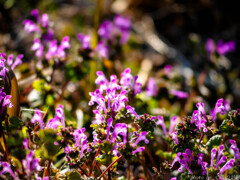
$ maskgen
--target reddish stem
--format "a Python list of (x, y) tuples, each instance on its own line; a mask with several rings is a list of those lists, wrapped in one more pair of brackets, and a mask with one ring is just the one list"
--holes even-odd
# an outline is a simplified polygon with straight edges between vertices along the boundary
[(83, 168), (79, 166), (79, 168), (82, 172), (85, 176), (86, 174), (86, 177), (90, 177), (88, 175)]
[(52, 160), (49, 160), (48, 165), (46, 170), (44, 171), (43, 178), (50, 175), (50, 166), (52, 162)]
[(109, 165), (106, 169), (101, 175), (98, 179), (99, 180), (105, 175), (105, 174), (113, 165), (114, 164), (119, 161), (119, 160), (123, 158), (122, 154), (121, 156)]
[(95, 155), (91, 168), (89, 172), (88, 176), (90, 176), (92, 172), (95, 167), (96, 163), (96, 158), (100, 152), (100, 147), (99, 147)]

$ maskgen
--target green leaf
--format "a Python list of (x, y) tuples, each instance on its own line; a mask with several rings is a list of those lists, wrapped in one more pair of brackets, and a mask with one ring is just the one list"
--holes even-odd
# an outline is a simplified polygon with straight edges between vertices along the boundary
[(208, 141), (206, 145), (207, 146), (207, 150), (209, 153), (214, 146), (219, 146), (221, 144), (222, 140), (222, 139), (221, 135), (216, 135), (212, 137), (211, 137)]
[(34, 89), (41, 92), (44, 88), (44, 85), (45, 83), (43, 79), (38, 79), (40, 80), (36, 80), (32, 83), (34, 84), (32, 85)]
[(171, 152), (164, 152), (164, 151), (160, 149), (160, 150), (157, 151), (156, 154), (157, 155), (165, 159), (166, 160), (172, 160), (173, 158), (173, 153)]
[(66, 174), (66, 180), (83, 180), (81, 177), (80, 173), (76, 172), (78, 171), (72, 170), (74, 171), (71, 171), (67, 173)]
[(10, 121), (9, 129), (11, 130), (14, 129), (20, 129), (24, 124), (24, 122), (18, 117), (14, 116), (12, 117), (11, 117), (9, 121)]
[(233, 121), (226, 119), (228, 120), (224, 120), (220, 126), (219, 128), (220, 130), (221, 131), (225, 133), (233, 133), (234, 125)]

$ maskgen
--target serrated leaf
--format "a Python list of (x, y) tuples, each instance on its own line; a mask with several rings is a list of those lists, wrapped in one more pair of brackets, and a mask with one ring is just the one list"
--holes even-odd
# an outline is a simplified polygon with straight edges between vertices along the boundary
[(226, 119), (228, 120), (224, 120), (220, 126), (219, 128), (221, 132), (228, 133), (233, 133), (234, 125), (233, 121)]
[(206, 145), (207, 146), (207, 150), (209, 153), (214, 146), (219, 146), (221, 144), (222, 140), (222, 139), (221, 135), (216, 135), (212, 137), (211, 137), (208, 141)]

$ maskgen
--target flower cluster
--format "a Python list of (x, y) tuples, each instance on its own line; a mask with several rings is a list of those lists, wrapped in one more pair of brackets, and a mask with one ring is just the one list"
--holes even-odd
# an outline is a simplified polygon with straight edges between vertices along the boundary
[(105, 59), (110, 57), (109, 56), (110, 52), (110, 47), (118, 45), (121, 45), (126, 44), (129, 38), (130, 30), (131, 23), (129, 19), (120, 15), (116, 15), (113, 21), (114, 22), (112, 22), (108, 20), (104, 21), (100, 26), (98, 32), (99, 37), (100, 35), (100, 40), (97, 45), (95, 49), (91, 46), (91, 39), (90, 35), (85, 35), (81, 33), (78, 34), (77, 37), (81, 44), (80, 55), (81, 55), (86, 59), (91, 58), (96, 54), (100, 57)]
[(35, 157), (35, 151), (30, 149), (29, 150), (29, 146), (28, 139), (24, 139), (23, 144), (24, 148), (30, 153), (26, 154), (26, 158), (22, 160), (21, 164), (22, 168), (20, 171), (13, 171), (12, 167), (9, 162), (1, 161), (1, 158), (0, 161), (0, 169), (2, 169), (0, 172), (0, 176), (5, 178), (6, 179), (10, 177), (6, 175), (8, 174), (11, 175), (13, 179), (22, 179), (19, 177), (24, 177), (28, 179), (32, 179), (32, 178), (40, 180), (47, 180), (50, 178), (46, 176), (47, 177), (42, 178), (39, 176), (39, 172), (43, 169), (42, 168), (39, 163), (40, 163), (40, 159)]
[(100, 35), (101, 39), (104, 43), (110, 42), (112, 44), (122, 44), (120, 45), (126, 44), (129, 38), (129, 33), (131, 25), (129, 18), (121, 16), (122, 15), (116, 15), (113, 21), (114, 22), (112, 22), (108, 20), (104, 21), (100, 26), (98, 33)]
[(203, 154), (201, 153), (198, 154), (198, 158), (197, 162), (194, 158), (192, 153), (190, 149), (186, 149), (185, 152), (186, 153), (180, 153), (182, 152), (177, 153), (174, 160), (173, 161), (171, 165), (173, 167), (176, 162), (178, 162), (180, 163), (180, 167), (178, 169), (179, 172), (181, 172), (185, 169), (188, 170), (189, 173), (193, 175), (194, 174), (191, 169), (191, 166), (197, 166), (195, 165), (201, 166), (201, 174), (199, 175), (206, 175), (207, 173), (207, 172), (206, 168), (208, 163), (204, 162), (203, 159)]
[[(49, 120), (47, 124), (46, 123), (46, 128), (51, 128), (55, 130), (57, 130), (58, 126), (62, 126), (64, 130), (65, 128), (65, 117), (64, 112), (63, 105), (59, 104), (55, 111), (55, 116)], [(36, 124), (34, 123), (38, 123), (41, 129), (44, 129), (44, 125), (42, 113), (38, 110), (36, 108), (35, 113), (31, 120), (31, 123)]]
[[(132, 139), (128, 142), (128, 124), (124, 122), (121, 122), (121, 119), (130, 118), (136, 119), (138, 122), (140, 119), (139, 115), (135, 112), (134, 108), (126, 104), (129, 102), (128, 95), (131, 94), (135, 95), (141, 92), (141, 84), (136, 82), (137, 80), (137, 76), (133, 77), (131, 74), (131, 70), (128, 68), (122, 72), (120, 81), (119, 82), (116, 75), (110, 75), (110, 82), (101, 71), (97, 71), (97, 78), (95, 83), (99, 85), (99, 89), (97, 89), (93, 92), (90, 93), (91, 99), (89, 105), (97, 104), (97, 108), (93, 111), (95, 115), (95, 119), (92, 123), (92, 127), (96, 126), (96, 124), (98, 128), (93, 132), (94, 141), (94, 145), (101, 144), (103, 140), (103, 136), (107, 142), (113, 144), (113, 149), (110, 151), (116, 155), (120, 153), (116, 150), (120, 147), (120, 151), (123, 150), (123, 146), (126, 145), (132, 147), (132, 154), (143, 151), (146, 148), (143, 146), (136, 148), (137, 144), (141, 141), (145, 141), (147, 145), (148, 141), (146, 137), (148, 133), (147, 131), (139, 131), (133, 134), (132, 135)], [(104, 132), (98, 130), (103, 128), (105, 135), (101, 134)], [(120, 134), (123, 139), (122, 141), (118, 138)]]
[[(33, 33), (31, 32), (37, 33), (39, 38), (34, 39), (33, 44), (31, 48), (31, 50), (36, 51), (35, 54), (39, 59), (53, 60), (54, 60), (57, 64), (59, 60), (65, 59), (66, 55), (66, 54), (65, 50), (70, 48), (69, 37), (67, 36), (63, 37), (63, 38), (60, 44), (58, 46), (58, 42), (54, 37), (54, 33), (53, 29), (50, 28), (49, 24), (49, 19), (48, 14), (44, 14), (40, 17), (39, 13), (37, 9), (33, 9), (31, 13), (31, 18), (33, 19), (27, 19), (23, 21), (23, 24), (27, 33)], [(46, 53), (45, 49), (47, 49)]]
[(206, 49), (209, 55), (211, 55), (216, 52), (221, 55), (224, 55), (228, 53), (229, 52), (233, 52), (235, 49), (236, 44), (235, 41), (231, 41), (224, 43), (221, 39), (216, 45), (214, 41), (214, 40), (209, 38), (206, 43)]

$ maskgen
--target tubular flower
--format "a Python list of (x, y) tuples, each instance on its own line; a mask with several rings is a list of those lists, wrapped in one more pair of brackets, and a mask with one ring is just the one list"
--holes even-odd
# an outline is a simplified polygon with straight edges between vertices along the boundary
[(150, 97), (152, 96), (156, 96), (158, 92), (158, 90), (157, 85), (155, 79), (151, 77), (152, 78), (149, 78), (146, 89), (146, 95)]
[(183, 91), (175, 90), (170, 90), (169, 93), (179, 98), (180, 99), (188, 98), (188, 93), (187, 93)]
[[(128, 68), (127, 69), (126, 68), (122, 74), (121, 73), (121, 78), (120, 83), (124, 89), (132, 90), (134, 95), (134, 96), (139, 93), (141, 93), (141, 83), (137, 83), (138, 76), (136, 76), (133, 78), (133, 76), (131, 74), (131, 70), (132, 69)], [(132, 78), (133, 79), (133, 83), (132, 80)]]
[[(46, 128), (51, 128), (55, 130), (57, 130), (58, 126), (61, 126), (62, 124), (64, 130), (65, 128), (65, 118), (63, 109), (63, 105), (58, 105), (58, 108), (55, 109), (55, 116), (49, 120), (47, 124), (46, 123)], [(60, 121), (61, 119), (61, 123)]]
[(209, 55), (211, 55), (215, 52), (216, 52), (221, 55), (225, 55), (230, 52), (233, 52), (234, 51), (236, 46), (236, 42), (235, 41), (231, 41), (224, 43), (223, 40), (219, 40), (216, 45), (213, 39), (208, 38), (206, 44), (206, 50)]
[(234, 152), (234, 156), (235, 160), (238, 159), (240, 159), (240, 155), (239, 148), (238, 149), (236, 141), (231, 139), (229, 142), (231, 143), (231, 147), (230, 147)]
[(116, 15), (113, 22), (107, 20), (102, 23), (99, 28), (98, 33), (101, 38), (102, 41), (110, 42), (113, 44), (119, 44), (121, 45), (126, 44), (129, 38), (130, 30), (131, 23), (129, 19), (120, 15)]
[(219, 171), (218, 175), (221, 175), (224, 171), (233, 167), (234, 165), (235, 160), (234, 159), (230, 159), (220, 170), (219, 167), (221, 164), (226, 162), (227, 161), (227, 157), (226, 156), (222, 156), (224, 147), (224, 145), (220, 145), (222, 146), (219, 146), (218, 154), (217, 158), (215, 162), (215, 163), (214, 165), (214, 160), (216, 155), (217, 149), (215, 148), (214, 147), (211, 151), (211, 162), (210, 167), (215, 167), (213, 168), (219, 169)]
[(39, 123), (41, 129), (44, 129), (44, 124), (42, 114), (39, 110), (38, 111), (36, 108), (35, 113), (31, 120), (31, 124), (32, 122), (33, 124), (37, 122)]
[(224, 115), (225, 113), (225, 108), (223, 104), (223, 99), (222, 98), (218, 100), (216, 104), (214, 109), (211, 114), (213, 123), (216, 119), (217, 112), (218, 114), (220, 111), (221, 115)]
[(13, 54), (8, 55), (7, 60), (6, 62), (6, 54), (4, 53), (0, 53), (0, 58), (3, 58), (1, 59), (0, 60), (0, 68), (3, 67), (5, 67), (4, 63), (7, 62), (8, 66), (10, 66), (12, 70), (15, 69), (16, 66), (22, 64), (22, 58), (25, 56), (22, 54), (16, 55), (18, 56), (14, 59), (16, 60), (13, 60), (13, 56), (14, 58)]
[(118, 135), (122, 135), (123, 137), (123, 143), (126, 144), (127, 140), (127, 124), (123, 123), (117, 123), (114, 128), (111, 139), (111, 143), (114, 143), (116, 138)]
[(167, 133), (172, 134), (174, 126), (176, 125), (176, 122), (177, 116), (173, 116), (171, 119), (170, 124), (169, 132), (167, 132), (163, 117), (164, 116), (159, 116), (157, 117), (158, 119), (156, 123), (156, 125), (161, 125), (165, 135), (166, 136), (169, 134)]
[(10, 164), (7, 162), (2, 162), (0, 159), (0, 167), (3, 169), (0, 171), (0, 175), (4, 175), (4, 174), (8, 173), (14, 178), (12, 179), (17, 179), (15, 180), (19, 179), (12, 170)]
[[(190, 174), (194, 174), (190, 168), (192, 164), (195, 160), (192, 154), (190, 149), (186, 149), (185, 152), (186, 153), (180, 153), (182, 152), (177, 153), (177, 154), (174, 159), (171, 165), (173, 167), (176, 162), (178, 162), (180, 163), (180, 167), (179, 167), (178, 171), (181, 172), (184, 170), (182, 169), (187, 169)], [(207, 163), (205, 162), (203, 162), (203, 155), (204, 154), (200, 153), (198, 155), (198, 166), (199, 164), (202, 168), (202, 175), (206, 175), (207, 173), (206, 169), (207, 167)]]

